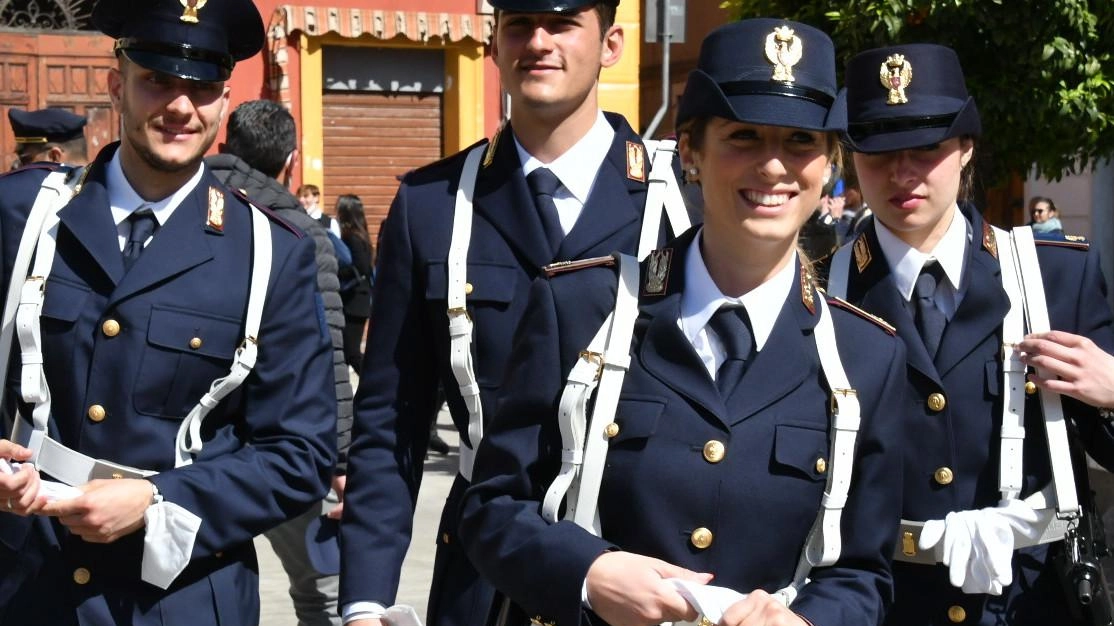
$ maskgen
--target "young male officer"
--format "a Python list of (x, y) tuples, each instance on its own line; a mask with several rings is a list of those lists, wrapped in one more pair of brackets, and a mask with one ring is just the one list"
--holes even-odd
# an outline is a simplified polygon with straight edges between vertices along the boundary
[[(329, 343), (317, 322), (313, 244), (222, 186), (201, 164), (226, 112), (233, 63), (258, 53), (263, 39), (262, 20), (250, 0), (196, 3), (173, 0), (101, 0), (93, 11), (93, 24), (116, 41), (118, 65), (108, 73), (109, 93), (121, 120), (122, 142), (105, 147), (90, 166), (68, 178), (73, 187), (56, 187), (55, 174), (67, 169), (43, 165), (25, 168), (0, 179), (0, 247), (4, 279), (20, 299), (18, 350), (4, 392), (19, 413), (17, 429), (0, 441), (0, 473), (12, 461), (25, 463), (14, 472), (0, 474), (0, 622), (17, 624), (255, 625), (259, 618), (258, 577), (252, 537), (321, 502), (335, 461), (335, 403)], [(59, 207), (56, 228), (27, 226), (29, 243), (19, 244), (34, 205)], [(48, 477), (79, 489), (47, 503)], [(30, 271), (20, 259), (38, 246)]]
[[(444, 383), (454, 424), (461, 434), (462, 465), (443, 512), (426, 624), (436, 626), (484, 624), (495, 591), (477, 575), (456, 539), (459, 500), (469, 482), (471, 454), (482, 431), (481, 417), (491, 413), (509, 353), (512, 333), (523, 312), (530, 283), (549, 262), (610, 254), (613, 250), (636, 252), (651, 157), (623, 117), (599, 111), (598, 74), (619, 61), (624, 43), (622, 28), (613, 24), (618, 0), (494, 0), (497, 24), (491, 53), (511, 102), (511, 120), (483, 150), (475, 183), (466, 262), (455, 263), (449, 250), (454, 234), (455, 198), (470, 149), (405, 176), (382, 232), (373, 316), (356, 406), (342, 534), (341, 602), (347, 623), (378, 624), (397, 593), (400, 569), (407, 550), (439, 382)], [(460, 362), (472, 359), (475, 384), (464, 384), (465, 391), (478, 390), (478, 397), (462, 397)], [(446, 301), (457, 270), (464, 269), (466, 284), (456, 283), (465, 310)], [(463, 348), (458, 329), (470, 322), (472, 329)], [(450, 338), (450, 319), (458, 338)]]
[(84, 128), (87, 122), (86, 118), (59, 108), (48, 108), (32, 111), (13, 108), (7, 112), (17, 148), (16, 152), (17, 158), (16, 167), (42, 161), (79, 166), (84, 165), (88, 162)]

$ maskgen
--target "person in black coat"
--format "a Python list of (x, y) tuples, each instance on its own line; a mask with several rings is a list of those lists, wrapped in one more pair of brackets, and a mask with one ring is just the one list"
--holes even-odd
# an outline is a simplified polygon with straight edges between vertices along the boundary
[[(698, 180), (704, 197), (704, 223), (653, 253), (642, 265), (630, 361), (612, 423), (587, 438), (607, 437), (607, 455), (599, 491), (597, 533), (566, 519), (553, 522), (542, 515), (542, 503), (562, 464), (576, 458), (578, 450), (563, 450), (558, 404), (567, 376), (617, 301), (613, 257), (598, 259), (590, 267), (534, 281), (525, 317), (515, 338), (505, 395), (477, 455), (474, 483), (465, 496), (460, 535), (474, 563), (513, 603), (506, 623), (647, 625), (684, 620), (725, 625), (859, 626), (880, 623), (891, 596), (890, 562), (900, 504), (900, 457), (897, 415), (902, 404), (904, 348), (884, 324), (833, 301), (826, 305), (797, 249), (798, 230), (815, 208), (840, 147), (827, 117), (835, 92), (834, 49), (827, 35), (802, 23), (754, 18), (720, 27), (703, 41), (698, 67), (689, 77), (678, 111), (680, 152), (689, 181)], [(820, 367), (820, 316), (833, 322), (838, 356), (861, 405), (861, 424), (854, 452), (831, 458), (834, 393)], [(824, 497), (826, 473), (838, 463), (853, 476), (838, 528), (843, 549), (837, 559), (809, 571), (807, 584), (794, 573)], [(688, 585), (702, 594), (711, 584), (745, 594), (701, 615), (674, 585)], [(799, 592), (787, 607), (787, 587)]]
[[(910, 44), (866, 51), (851, 59), (836, 109), (846, 118), (847, 134), (862, 191), (873, 212), (857, 238), (835, 256), (846, 255), (845, 273), (834, 260), (830, 283), (845, 282), (847, 299), (895, 324), (908, 349), (908, 376), (913, 398), (899, 417), (906, 440), (902, 542), (894, 568), (896, 601), (886, 623), (896, 626), (942, 625), (956, 623), (1013, 626), (1081, 623), (1071, 616), (1055, 561), (1064, 548), (1062, 541), (1020, 547), (1016, 544), (1040, 535), (1055, 511), (1029, 502), (1052, 481), (1049, 444), (1039, 397), (1030, 386), (1021, 405), (1023, 443), (1002, 459), (1006, 390), (1003, 357), (1011, 348), (1003, 337), (1006, 315), (1013, 304), (1004, 286), (1005, 240), (963, 196), (981, 125), (974, 99), (968, 95), (958, 57), (950, 48), (931, 44)], [(1108, 354), (1114, 347), (1106, 289), (1097, 258), (1084, 242), (1037, 240), (1035, 246), (1052, 329), (1084, 336)], [(1114, 467), (1114, 428), (1091, 407), (1066, 398), (1062, 406), (1076, 457), (1083, 447), (1106, 468)], [(1090, 501), (1081, 458), (1057, 458), (1071, 475), (1073, 459), (1081, 504)], [(1019, 466), (1019, 491), (1006, 493), (1007, 468)], [(1022, 382), (1009, 384), (1014, 393), (1027, 386)]]
[(346, 361), (355, 371), (358, 376), (361, 372), (363, 356), (362, 349), (365, 328), (371, 313), (371, 282), (373, 253), (367, 228), (363, 205), (359, 197), (351, 194), (343, 194), (337, 198), (336, 213), (341, 231), (341, 239), (351, 252), (352, 263), (342, 268), (339, 274), (345, 321), (344, 338), (344, 348)]

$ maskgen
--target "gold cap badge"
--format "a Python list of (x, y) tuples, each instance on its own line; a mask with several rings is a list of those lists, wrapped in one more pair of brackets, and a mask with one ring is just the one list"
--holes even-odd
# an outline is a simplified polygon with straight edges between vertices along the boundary
[(647, 275), (644, 290), (644, 294), (649, 295), (659, 295), (665, 292), (669, 274), (673, 249), (669, 248), (660, 249), (651, 252), (647, 261)]
[(182, 22), (191, 23), (199, 23), (198, 11), (206, 5), (207, 0), (180, 0), (181, 5), (184, 7), (184, 12), (179, 18)]
[(895, 54), (890, 56), (881, 64), (879, 77), (883, 86), (889, 90), (887, 104), (892, 105), (903, 104), (909, 102), (904, 90), (912, 81), (912, 67), (902, 54)]
[(223, 192), (215, 187), (210, 187), (209, 194), (207, 221), (207, 226), (219, 232), (223, 232), (223, 214), (225, 201)]
[(802, 57), (803, 47), (801, 39), (787, 26), (780, 26), (768, 35), (765, 42), (765, 54), (768, 60), (775, 65), (771, 80), (785, 82), (794, 82), (795, 78), (792, 73), (792, 67), (798, 63)]
[(628, 178), (642, 182), (646, 182), (645, 157), (644, 146), (638, 142), (626, 141), (627, 173)]

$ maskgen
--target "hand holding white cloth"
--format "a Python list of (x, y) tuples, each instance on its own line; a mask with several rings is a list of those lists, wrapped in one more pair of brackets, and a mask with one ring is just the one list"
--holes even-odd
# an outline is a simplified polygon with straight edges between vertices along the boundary
[(144, 514), (146, 527), (142, 560), (141, 579), (162, 589), (167, 589), (189, 564), (197, 534), (201, 524), (201, 518), (182, 507), (170, 502), (165, 501), (150, 505)]
[(1053, 513), (1051, 509), (1034, 510), (1026, 501), (1014, 499), (1001, 503), (996, 507), (949, 513), (944, 520), (925, 521), (918, 544), (922, 550), (936, 550), (942, 563), (948, 566), (950, 583), (967, 593), (1000, 595), (1005, 587), (1012, 583), (1012, 560), (1014, 547), (1019, 539), (1037, 539), (1051, 520)]
[[(747, 594), (743, 594), (728, 588), (711, 585), (704, 585), (676, 578), (671, 578), (664, 581), (675, 587), (680, 595), (702, 616), (712, 623), (718, 624), (729, 607), (747, 598)], [(774, 595), (784, 601), (787, 607), (792, 601), (797, 591), (791, 586), (779, 591)], [(678, 626), (680, 622), (673, 625)]]

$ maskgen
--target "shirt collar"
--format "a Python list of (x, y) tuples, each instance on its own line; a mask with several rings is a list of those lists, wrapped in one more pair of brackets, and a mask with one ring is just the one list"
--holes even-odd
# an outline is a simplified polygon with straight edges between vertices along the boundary
[(204, 172), (203, 161), (199, 166), (195, 175), (168, 197), (154, 202), (145, 201), (134, 189), (124, 174), (120, 160), (119, 148), (107, 164), (106, 181), (109, 203), (114, 222), (118, 226), (130, 216), (134, 211), (142, 206), (151, 209), (160, 226), (164, 225), (170, 216), (183, 200), (191, 194), (199, 183)]
[(926, 254), (912, 247), (900, 239), (879, 220), (875, 220), (878, 241), (893, 275), (899, 293), (906, 301), (910, 300), (918, 277), (926, 261), (931, 258), (937, 259), (953, 289), (958, 292), (960, 288), (966, 256), (966, 247), (970, 238), (970, 228), (966, 218), (956, 206), (949, 227), (931, 252)]
[(713, 281), (707, 269), (700, 246), (702, 239), (702, 229), (694, 239), (685, 261), (685, 285), (681, 302), (681, 328), (690, 342), (694, 342), (698, 334), (707, 324), (722, 304), (741, 304), (746, 308), (757, 350), (761, 350), (768, 339), (778, 316), (793, 286), (796, 263), (796, 255), (768, 280), (754, 289), (737, 297), (730, 297), (723, 294)]
[(599, 111), (595, 122), (586, 135), (579, 140), (563, 154), (550, 163), (545, 164), (527, 152), (515, 137), (515, 144), (522, 167), (523, 175), (526, 176), (539, 167), (546, 167), (554, 173), (568, 192), (582, 204), (586, 203), (600, 167), (607, 155), (614, 140), (615, 132), (603, 113)]

